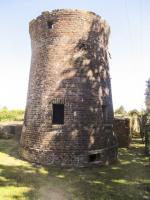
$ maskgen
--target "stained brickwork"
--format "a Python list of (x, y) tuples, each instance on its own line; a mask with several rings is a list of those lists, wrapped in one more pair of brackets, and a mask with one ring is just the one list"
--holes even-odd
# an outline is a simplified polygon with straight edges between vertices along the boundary
[[(25, 116), (21, 139), (21, 154), (24, 158), (33, 162), (47, 164), (64, 165), (69, 166), (73, 165), (78, 166), (98, 162), (102, 163), (109, 161), (116, 160), (117, 154), (115, 141), (111, 126), (105, 132), (105, 124), (113, 125), (113, 111), (110, 79), (108, 59), (108, 48), (107, 48), (110, 29), (105, 20), (98, 16), (94, 13), (86, 11), (63, 9), (65, 10), (55, 10), (51, 12), (45, 11), (38, 17), (30, 22), (29, 32), (30, 32), (32, 48), (32, 57), (28, 91), (26, 111)], [(53, 124), (53, 114), (54, 116), (53, 104), (64, 105), (64, 124)]]

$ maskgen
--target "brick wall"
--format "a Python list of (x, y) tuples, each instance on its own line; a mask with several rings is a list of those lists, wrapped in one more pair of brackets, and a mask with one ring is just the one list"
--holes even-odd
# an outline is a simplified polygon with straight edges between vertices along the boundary
[(115, 117), (114, 122), (114, 131), (117, 137), (118, 141), (118, 146), (121, 147), (129, 147), (132, 139), (131, 129), (130, 124), (131, 126), (130, 119), (131, 118), (119, 118)]

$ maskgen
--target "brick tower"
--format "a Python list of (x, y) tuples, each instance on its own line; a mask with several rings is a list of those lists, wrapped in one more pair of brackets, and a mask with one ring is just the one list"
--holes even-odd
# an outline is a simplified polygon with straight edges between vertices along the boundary
[(115, 137), (112, 130), (113, 118), (113, 111), (111, 89), (108, 59), (108, 41), (110, 29), (106, 22), (99, 16), (92, 12), (77, 10), (64, 9), (60, 10), (55, 10), (51, 12), (44, 12), (38, 17), (30, 22), (29, 32), (30, 31), (32, 50), (32, 56), (26, 109), (21, 139), (21, 146), (20, 151), (22, 156), (27, 160), (38, 163), (59, 165), (66, 166), (83, 166), (98, 163), (102, 164), (107, 161), (110, 162), (117, 159), (117, 150)]

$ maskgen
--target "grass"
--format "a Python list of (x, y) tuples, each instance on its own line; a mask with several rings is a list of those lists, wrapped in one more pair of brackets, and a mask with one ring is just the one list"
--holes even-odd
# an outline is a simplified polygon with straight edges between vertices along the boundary
[(51, 167), (47, 168), (31, 165), (31, 164), (20, 159), (17, 152), (18, 146), (17, 142), (11, 139), (12, 140), (0, 140), (0, 199), (5, 200), (79, 200), (150, 200), (150, 166), (148, 158), (143, 155), (144, 147), (139, 139), (134, 139), (132, 146), (128, 149), (119, 149), (119, 162), (110, 166), (102, 167), (73, 169), (64, 169)]
[(7, 108), (4, 108), (0, 109), (0, 122), (11, 121), (22, 121), (24, 116), (24, 110), (16, 110), (18, 109), (12, 110), (8, 110)]

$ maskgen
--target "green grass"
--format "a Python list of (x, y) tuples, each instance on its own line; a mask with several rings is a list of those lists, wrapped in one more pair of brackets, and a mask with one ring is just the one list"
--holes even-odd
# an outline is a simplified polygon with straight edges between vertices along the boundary
[(20, 159), (17, 152), (18, 146), (17, 142), (11, 139), (12, 140), (0, 140), (0, 199), (5, 200), (50, 200), (48, 199), (57, 200), (120, 200), (150, 200), (150, 165), (147, 157), (143, 156), (144, 147), (139, 139), (135, 139), (130, 149), (119, 149), (119, 162), (110, 166), (103, 167), (72, 169), (64, 169), (51, 167), (47, 168), (41, 167), (33, 167), (31, 164)]
[(22, 121), (24, 116), (24, 110), (16, 110), (18, 109), (12, 110), (8, 110), (7, 108), (4, 108), (0, 109), (0, 122), (9, 121)]

